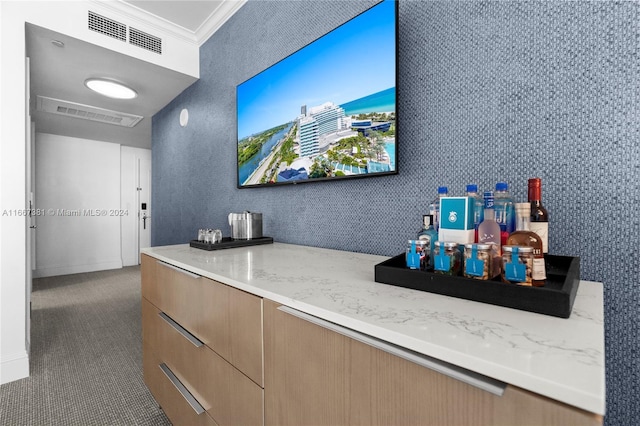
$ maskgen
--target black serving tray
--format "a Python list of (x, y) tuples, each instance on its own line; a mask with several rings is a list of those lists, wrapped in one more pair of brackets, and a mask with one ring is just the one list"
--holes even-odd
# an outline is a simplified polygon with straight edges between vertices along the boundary
[(195, 240), (190, 240), (190, 247), (192, 247), (210, 251), (215, 250), (249, 246), (267, 244), (273, 243), (273, 237), (264, 237), (245, 240), (235, 239), (228, 237), (224, 237), (221, 242), (217, 243), (206, 243)]
[(375, 281), (382, 283), (476, 301), (501, 306), (569, 319), (580, 280), (580, 259), (576, 257), (549, 255), (545, 255), (545, 259), (547, 279), (544, 287), (534, 287), (503, 283), (499, 277), (486, 281), (467, 278), (460, 276), (450, 276), (424, 271), (410, 269), (406, 267), (405, 254), (402, 254), (375, 265)]

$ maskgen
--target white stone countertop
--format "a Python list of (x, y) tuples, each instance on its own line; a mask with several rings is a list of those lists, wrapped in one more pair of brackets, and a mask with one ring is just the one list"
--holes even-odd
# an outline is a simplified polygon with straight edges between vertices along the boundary
[(210, 251), (192, 248), (188, 244), (147, 248), (141, 251), (159, 260), (371, 336), (492, 378), (601, 415), (605, 415), (605, 379), (603, 289), (602, 283), (581, 281), (570, 318), (564, 319), (383, 284), (374, 281), (374, 266), (389, 257), (279, 243)]

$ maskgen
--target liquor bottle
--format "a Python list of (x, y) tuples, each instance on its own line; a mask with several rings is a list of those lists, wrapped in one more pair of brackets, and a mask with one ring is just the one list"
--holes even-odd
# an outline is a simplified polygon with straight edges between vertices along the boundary
[(548, 253), (548, 224), (549, 216), (547, 210), (542, 206), (541, 199), (541, 178), (532, 178), (528, 180), (528, 200), (531, 206), (530, 223), (530, 230), (541, 236), (543, 248), (543, 253)]
[(480, 224), (478, 228), (478, 243), (493, 244), (493, 276), (500, 274), (501, 263), (501, 229), (495, 219), (494, 202), (494, 195), (492, 191), (485, 191), (483, 196), (484, 200), (484, 219)]
[(448, 196), (448, 188), (445, 186), (439, 186), (438, 189), (438, 194), (436, 198), (429, 206), (429, 215), (433, 215), (434, 219), (433, 224), (435, 230), (438, 231), (439, 227), (440, 220), (440, 216), (439, 212), (440, 208), (440, 198)]
[(468, 184), (466, 187), (465, 195), (474, 198), (474, 227), (475, 233), (474, 238), (474, 242), (478, 243), (478, 230), (479, 224), (483, 221), (484, 215), (484, 202), (482, 197), (478, 193), (478, 188), (476, 184)]
[(434, 244), (438, 239), (438, 233), (435, 229), (433, 225), (434, 220), (433, 215), (423, 215), (423, 228), (418, 232), (417, 239), (420, 240), (424, 240), (428, 241), (427, 262), (427, 268), (433, 268), (433, 258)]
[(508, 191), (508, 184), (505, 182), (497, 182), (495, 188), (495, 219), (501, 229), (501, 244), (506, 246), (506, 241), (508, 237), (515, 229), (515, 214), (513, 205), (513, 201)]
[(540, 236), (530, 230), (530, 217), (531, 207), (530, 203), (515, 203), (516, 221), (516, 231), (510, 234), (507, 240), (507, 245), (528, 246), (533, 248), (532, 281), (532, 285), (536, 287), (541, 287), (545, 285), (546, 275), (546, 270), (543, 249), (542, 240)]

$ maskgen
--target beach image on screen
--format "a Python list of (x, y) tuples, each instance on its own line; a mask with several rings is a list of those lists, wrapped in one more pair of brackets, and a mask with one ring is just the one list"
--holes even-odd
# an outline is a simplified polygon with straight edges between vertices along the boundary
[(252, 186), (277, 183), (295, 183), (309, 180), (391, 173), (396, 171), (396, 12), (394, 1), (384, 1), (238, 86), (237, 90), (238, 180), (239, 186)]

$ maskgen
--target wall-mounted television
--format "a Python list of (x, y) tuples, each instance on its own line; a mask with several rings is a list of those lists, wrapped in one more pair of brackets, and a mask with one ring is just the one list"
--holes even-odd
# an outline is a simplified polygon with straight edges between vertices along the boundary
[(237, 86), (237, 181), (240, 188), (389, 175), (397, 173), (397, 120), (396, 111), (397, 53), (397, 1), (384, 0), (246, 81)]

